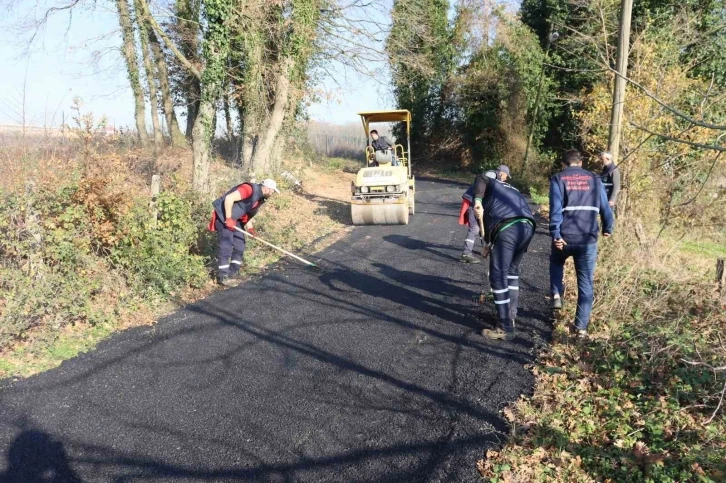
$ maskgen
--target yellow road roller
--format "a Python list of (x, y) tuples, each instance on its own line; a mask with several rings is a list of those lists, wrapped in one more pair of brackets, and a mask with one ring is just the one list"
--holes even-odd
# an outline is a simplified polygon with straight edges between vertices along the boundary
[[(410, 215), (415, 214), (415, 180), (412, 174), (410, 156), (410, 133), (411, 115), (408, 110), (390, 110), (357, 113), (361, 118), (366, 136), (365, 165), (358, 173), (352, 185), (351, 213), (353, 225), (408, 224)], [(406, 145), (398, 143), (385, 149), (375, 150), (369, 137), (370, 123), (383, 123), (400, 122), (405, 123)]]

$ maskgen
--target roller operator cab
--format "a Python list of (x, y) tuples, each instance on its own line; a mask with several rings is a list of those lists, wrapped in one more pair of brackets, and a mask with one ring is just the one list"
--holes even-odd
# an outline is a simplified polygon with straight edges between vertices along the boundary
[[(368, 140), (365, 155), (365, 167), (358, 172), (352, 187), (351, 212), (353, 225), (390, 224), (408, 224), (410, 215), (415, 214), (415, 180), (411, 173), (410, 152), (410, 112), (406, 110), (394, 110), (359, 113)], [(375, 151), (369, 138), (370, 124), (379, 122), (405, 122), (406, 146), (400, 143), (385, 151)]]

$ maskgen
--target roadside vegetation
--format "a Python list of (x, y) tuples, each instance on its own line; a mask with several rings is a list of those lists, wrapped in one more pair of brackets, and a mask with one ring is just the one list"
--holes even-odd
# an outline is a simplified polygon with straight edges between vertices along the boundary
[[(192, 152), (182, 147), (157, 150), (142, 147), (126, 135), (106, 135), (90, 114), (82, 114), (67, 138), (9, 138), (0, 153), (0, 169), (4, 174), (0, 186), (0, 377), (28, 375), (51, 367), (87, 349), (112, 332), (132, 325), (151, 324), (162, 314), (214, 291), (216, 236), (207, 230), (212, 199), (246, 178), (240, 170), (218, 158), (211, 163), (212, 188), (202, 196), (191, 187)], [(313, 251), (334, 239), (327, 236), (343, 228), (347, 220), (335, 202), (342, 192), (349, 192), (349, 181), (339, 174), (345, 161), (314, 157), (303, 160), (304, 150), (292, 149), (285, 169), (304, 186), (316, 185), (309, 190), (297, 188), (288, 178), (278, 176), (283, 193), (272, 198), (256, 219), (256, 227), (261, 237), (287, 249)], [(279, 259), (279, 253), (251, 240), (245, 255), (244, 276), (252, 276)], [(151, 173), (159, 173), (162, 187), (152, 210)], [(310, 179), (326, 180), (328, 184), (305, 182)]]
[[(75, 29), (74, 14), (117, 13), (119, 30), (100, 37), (110, 39), (107, 52), (117, 52), (127, 74), (136, 126), (114, 132), (75, 101), (73, 121), (63, 126), (45, 126), (42, 133), (26, 129), (26, 91), (10, 111), (18, 133), (0, 139), (0, 376), (25, 375), (43, 370), (94, 345), (102, 337), (127, 325), (151, 323), (158, 315), (214, 290), (212, 278), (216, 237), (206, 230), (213, 199), (242, 181), (274, 175), (284, 192), (272, 199), (255, 220), (258, 233), (271, 242), (296, 251), (342, 228), (347, 221), (339, 193), (350, 193), (350, 180), (339, 170), (345, 163), (312, 153), (304, 108), (316, 99), (315, 85), (324, 71), (336, 67), (363, 69), (368, 60), (364, 41), (374, 34), (358, 27), (361, 4), (337, 4), (319, 0), (243, 2), (234, 0), (180, 1), (117, 0), (107, 3), (55, 0), (33, 3), (9, 0), (2, 5), (17, 22), (9, 27), (22, 48), (32, 51), (41, 40), (50, 19), (68, 20), (68, 30)], [(279, 258), (278, 254), (251, 241), (245, 255), (247, 275), (255, 274)], [(158, 195), (151, 195), (152, 178), (157, 176), (162, 187)], [(337, 136), (350, 145), (355, 145), (355, 137)], [(98, 54), (86, 43), (82, 48), (92, 57)], [(176, 118), (183, 112), (186, 127)]]
[(635, 227), (621, 221), (617, 236), (601, 245), (591, 339), (583, 344), (569, 338), (567, 327), (572, 320), (576, 303), (574, 270), (568, 271), (566, 309), (557, 318), (552, 346), (543, 352), (533, 370), (537, 380), (534, 392), (503, 411), (511, 426), (511, 438), (501, 451), (489, 451), (477, 467), (491, 482), (525, 482), (544, 481), (571, 482), (721, 482), (726, 478), (726, 423), (723, 414), (726, 355), (726, 313), (723, 302), (719, 302), (713, 277), (713, 257), (685, 249), (671, 241), (656, 241), (653, 233), (640, 242), (635, 235)]

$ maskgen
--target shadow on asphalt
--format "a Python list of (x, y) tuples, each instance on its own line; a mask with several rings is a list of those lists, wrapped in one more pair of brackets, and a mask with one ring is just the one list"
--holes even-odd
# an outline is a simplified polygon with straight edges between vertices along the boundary
[(34, 429), (25, 429), (14, 439), (7, 452), (7, 471), (0, 475), (0, 483), (78, 483), (82, 481), (71, 468), (70, 463), (63, 444), (48, 434)]
[[(479, 293), (479, 280), (459, 280), (471, 274), (462, 270), (443, 276), (399, 269), (383, 257), (362, 262), (363, 270), (350, 267), (358, 258), (335, 261), (333, 252), (319, 262), (325, 272), (315, 275), (299, 266), (285, 264), (245, 286), (249, 304), (238, 311), (224, 303), (243, 293), (232, 289), (186, 307), (176, 322), (131, 330), (86, 356), (63, 370), (33, 379), (18, 391), (18, 398), (0, 391), (0, 405), (10, 409), (0, 412), (0, 427), (7, 432), (7, 462), (0, 483), (82, 482), (71, 467), (91, 480), (118, 483), (172, 481), (197, 482), (256, 481), (265, 482), (330, 481), (363, 482), (476, 481), (475, 458), (506, 438), (509, 428), (498, 412), (502, 400), (515, 400), (532, 375), (511, 371), (533, 361), (533, 342), (524, 336), (512, 342), (490, 343), (476, 335), (483, 325), (472, 314), (471, 298)], [(99, 439), (90, 425), (80, 433), (69, 433), (60, 408), (52, 434), (63, 435), (62, 442), (24, 423), (23, 414), (41, 415), (47, 406), (35, 401), (54, 396), (59, 405), (84, 403), (89, 421), (104, 422)], [(360, 357), (356, 336), (372, 328), (389, 325), (405, 330), (386, 331), (401, 349), (387, 366), (373, 357)], [(451, 246), (425, 242), (406, 235), (387, 235), (381, 240), (407, 249), (401, 256), (459, 262)], [(300, 317), (271, 326), (273, 319), (285, 316), (283, 307), (262, 314), (253, 302), (267, 296), (267, 301), (301, 305)], [(545, 307), (535, 303), (537, 310), (521, 313), (523, 330), (547, 336)], [(160, 394), (199, 394), (200, 400), (163, 401), (149, 398), (157, 407), (137, 405), (133, 398), (145, 399), (151, 389)], [(185, 427), (167, 416), (181, 416), (163, 404), (198, 410), (193, 416), (180, 415), (200, 425)], [(197, 460), (178, 449), (177, 442), (205, 455), (224, 454), (215, 461)], [(326, 337), (350, 338), (350, 345), (327, 344)], [(253, 442), (240, 435), (241, 428), (256, 434)], [(255, 377), (272, 382), (271, 387), (255, 385)], [(228, 418), (223, 426), (212, 426), (210, 420)], [(76, 400), (66, 393), (86, 390)], [(264, 407), (249, 403), (255, 397), (266, 403)], [(203, 398), (213, 393), (212, 409)], [(296, 427), (276, 427), (270, 420)], [(542, 263), (545, 255), (537, 252), (537, 261)], [(124, 447), (124, 437), (134, 442)], [(278, 399), (283, 390), (289, 397)], [(267, 435), (275, 427), (279, 434)], [(270, 391), (248, 395), (256, 390)]]
[(416, 251), (422, 251), (433, 254), (437, 257), (453, 261), (459, 262), (459, 257), (445, 253), (444, 251), (452, 252), (452, 247), (450, 246), (425, 242), (408, 236), (400, 235), (388, 235), (381, 238), (385, 241), (399, 246), (406, 249)]

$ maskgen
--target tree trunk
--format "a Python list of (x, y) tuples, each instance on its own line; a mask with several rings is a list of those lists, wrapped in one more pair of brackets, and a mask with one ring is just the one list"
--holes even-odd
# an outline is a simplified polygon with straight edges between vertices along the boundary
[(145, 117), (145, 103), (144, 96), (140, 81), (138, 61), (136, 50), (133, 26), (130, 13), (129, 5), (127, 0), (115, 0), (119, 15), (119, 22), (121, 29), (123, 45), (122, 49), (126, 65), (131, 88), (134, 96), (135, 118), (138, 137), (142, 145), (148, 145), (148, 134), (146, 130)]
[(209, 134), (210, 147), (214, 146), (214, 141), (216, 137), (217, 126), (218, 118), (218, 113), (217, 104), (215, 101), (214, 108), (214, 113), (212, 117), (212, 121), (210, 129)]
[(176, 115), (174, 111), (174, 105), (171, 93), (167, 63), (158, 38), (155, 34), (153, 30), (149, 28), (149, 41), (154, 57), (158, 77), (162, 103), (162, 108), (168, 127), (172, 146), (183, 146), (187, 144), (183, 133), (181, 132)]
[(139, 20), (139, 24), (142, 28), (142, 35), (145, 31), (151, 49), (152, 61), (156, 69), (156, 77), (159, 84), (161, 100), (161, 110), (165, 118), (167, 127), (172, 145), (178, 146), (182, 146), (186, 144), (186, 140), (180, 130), (174, 110), (174, 105), (171, 93), (167, 62), (159, 39), (149, 18), (150, 14), (147, 0), (135, 0), (137, 7), (137, 13)]
[(191, 78), (187, 90), (187, 112), (186, 137), (191, 140), (193, 136), (193, 128), (196, 122), (200, 109), (201, 84), (194, 78)]
[[(199, 42), (201, 19), (201, 0), (177, 0), (175, 4), (176, 26), (176, 32), (180, 40), (180, 49), (187, 60), (198, 66), (203, 64), (200, 58), (200, 47)], [(200, 108), (201, 90), (201, 83), (195, 75), (188, 75), (182, 82), (186, 103), (187, 115), (185, 133), (186, 137), (191, 140), (193, 131)]]
[(285, 116), (288, 100), (290, 88), (290, 70), (294, 62), (292, 58), (286, 58), (281, 64), (277, 79), (275, 91), (275, 99), (272, 111), (263, 128), (260, 132), (260, 136), (251, 161), (252, 170), (256, 173), (266, 173), (271, 171), (270, 158), (273, 144), (282, 126)]
[(196, 116), (192, 131), (193, 165), (193, 189), (198, 192), (206, 192), (208, 189), (209, 165), (210, 155), (210, 135), (209, 131), (212, 125), (212, 121), (216, 111), (214, 102), (206, 100), (200, 103), (198, 115)]
[(163, 135), (159, 121), (159, 105), (156, 81), (156, 77), (150, 55), (150, 49), (148, 39), (148, 27), (144, 17), (144, 7), (139, 0), (135, 0), (136, 19), (140, 34), (140, 42), (143, 65), (145, 71), (150, 102), (152, 127), (153, 129), (154, 143), (157, 147), (163, 145)]
[(241, 135), (241, 153), (240, 158), (241, 166), (245, 172), (252, 169), (251, 163), (252, 159), (258, 139), (258, 126), (254, 114), (250, 112), (245, 112), (242, 132)]
[(198, 115), (195, 121), (192, 134), (193, 142), (193, 189), (199, 192), (204, 192), (208, 190), (208, 183), (210, 152), (210, 142), (213, 137), (218, 103), (222, 94), (227, 75), (226, 67), (229, 56), (229, 38), (231, 25), (229, 19), (232, 13), (233, 2), (217, 1), (204, 2), (205, 16), (207, 21), (203, 43), (205, 66), (201, 74), (200, 84), (202, 88)]
[(270, 155), (270, 164), (273, 172), (275, 173), (279, 171), (281, 167), (282, 163), (282, 157), (284, 149), (286, 142), (285, 138), (286, 136), (282, 134), (278, 134), (274, 142)]
[(234, 128), (232, 123), (230, 107), (230, 103), (229, 94), (225, 93), (223, 101), (223, 107), (225, 116), (225, 120), (228, 140), (231, 142), (234, 140)]

